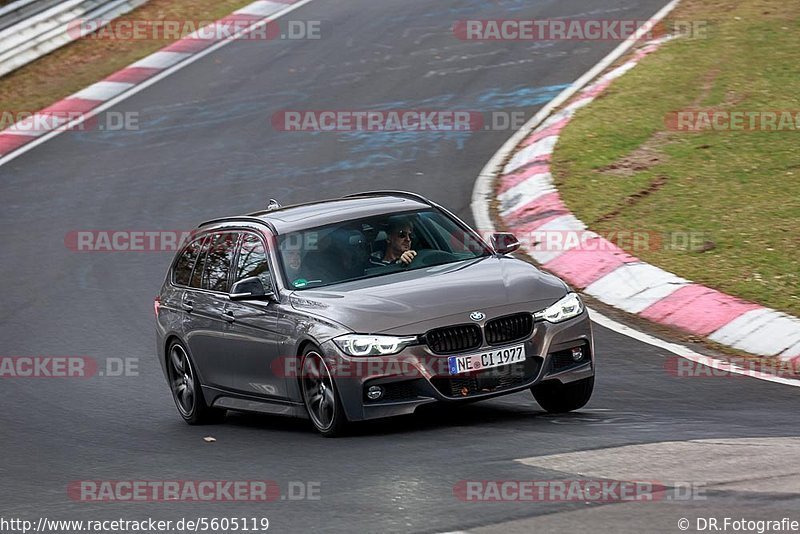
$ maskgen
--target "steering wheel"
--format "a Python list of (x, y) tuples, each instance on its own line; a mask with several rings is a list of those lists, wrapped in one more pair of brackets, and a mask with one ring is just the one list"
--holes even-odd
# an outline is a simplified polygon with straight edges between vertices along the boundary
[(452, 261), (457, 258), (454, 254), (444, 251), (433, 249), (418, 250), (416, 255), (410, 264), (410, 266), (428, 266)]

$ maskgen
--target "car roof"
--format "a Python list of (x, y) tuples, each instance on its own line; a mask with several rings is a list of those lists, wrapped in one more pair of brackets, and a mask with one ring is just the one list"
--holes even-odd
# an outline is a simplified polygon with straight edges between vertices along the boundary
[(245, 216), (238, 216), (215, 219), (201, 224), (200, 227), (216, 224), (245, 221), (265, 223), (278, 234), (282, 234), (335, 223), (389, 213), (412, 211), (433, 207), (434, 205), (423, 197), (411, 193), (399, 192), (388, 192), (386, 193), (361, 193), (351, 196), (292, 205), (252, 213)]

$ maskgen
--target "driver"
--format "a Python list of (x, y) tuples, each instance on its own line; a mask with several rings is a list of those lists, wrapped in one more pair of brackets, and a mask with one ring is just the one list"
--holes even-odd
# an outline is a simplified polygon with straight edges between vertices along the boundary
[(370, 256), (370, 265), (382, 266), (391, 265), (397, 263), (406, 266), (410, 264), (418, 253), (410, 248), (413, 237), (413, 225), (409, 219), (396, 219), (391, 221), (387, 235), (387, 246), (383, 255), (377, 252)]

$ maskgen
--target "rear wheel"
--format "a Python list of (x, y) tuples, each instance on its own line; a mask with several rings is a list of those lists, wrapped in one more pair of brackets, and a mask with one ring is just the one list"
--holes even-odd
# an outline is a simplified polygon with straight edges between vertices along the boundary
[(531, 390), (536, 401), (549, 413), (564, 413), (579, 409), (587, 403), (592, 395), (594, 383), (594, 376), (586, 379), (564, 384), (556, 380), (547, 381), (532, 387)]
[(224, 419), (226, 411), (210, 407), (206, 404), (195, 368), (184, 346), (178, 341), (174, 341), (169, 347), (167, 357), (167, 367), (169, 383), (176, 406), (183, 419), (189, 424), (194, 425), (216, 423)]
[(310, 418), (318, 432), (327, 437), (335, 437), (343, 434), (347, 425), (347, 421), (336, 387), (324, 358), (314, 348), (309, 348), (304, 353), (301, 364), (301, 386), (304, 403)]

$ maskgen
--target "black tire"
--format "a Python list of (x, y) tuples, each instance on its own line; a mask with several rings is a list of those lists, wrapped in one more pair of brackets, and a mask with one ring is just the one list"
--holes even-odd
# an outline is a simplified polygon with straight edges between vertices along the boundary
[(535, 399), (543, 409), (550, 413), (564, 413), (579, 409), (586, 405), (592, 395), (594, 384), (594, 377), (588, 378), (566, 384), (563, 384), (557, 380), (547, 381), (532, 387), (531, 390)]
[(310, 347), (303, 352), (300, 367), (300, 387), (306, 409), (312, 423), (318, 432), (326, 437), (336, 437), (344, 435), (348, 427), (348, 422), (339, 395), (338, 390), (324, 359), (316, 348)]
[(166, 357), (167, 374), (171, 392), (179, 413), (186, 423), (193, 425), (198, 425), (219, 423), (224, 420), (227, 410), (209, 407), (205, 401), (196, 368), (185, 346), (179, 341), (175, 340), (169, 346)]

